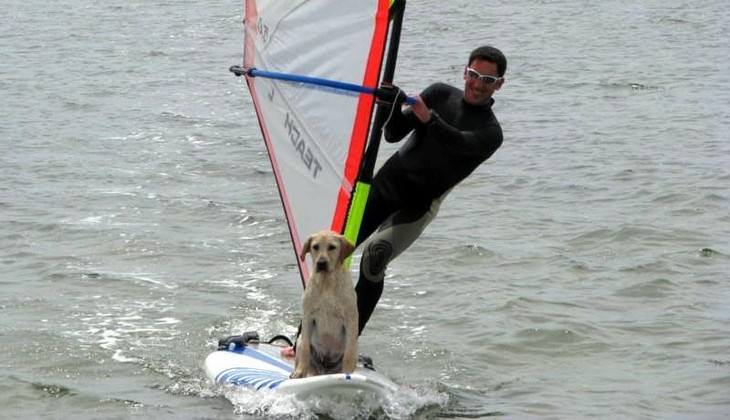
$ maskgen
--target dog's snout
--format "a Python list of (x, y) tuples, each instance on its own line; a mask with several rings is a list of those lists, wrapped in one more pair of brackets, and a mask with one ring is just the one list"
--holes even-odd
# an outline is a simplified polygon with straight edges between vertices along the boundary
[(327, 260), (323, 259), (319, 259), (316, 263), (316, 267), (317, 271), (327, 271), (328, 267), (328, 263)]

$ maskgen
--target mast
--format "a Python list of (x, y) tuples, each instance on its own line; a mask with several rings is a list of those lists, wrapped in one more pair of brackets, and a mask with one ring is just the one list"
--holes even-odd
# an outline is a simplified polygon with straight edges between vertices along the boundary
[[(371, 129), (368, 144), (362, 161), (358, 179), (350, 206), (347, 222), (343, 233), (352, 243), (357, 244), (358, 235), (371, 185), (384, 125), (390, 112), (391, 105), (378, 104)], [(390, 8), (392, 21), (387, 54), (380, 85), (392, 85), (395, 71), (404, 14), (406, 4), (406, 0), (393, 0)]]
[[(389, 43), (386, 60), (380, 85), (391, 85), (393, 81), (396, 65), (406, 0), (395, 0), (391, 6), (392, 14), (392, 23)], [(390, 106), (386, 105), (378, 104), (374, 121), (372, 126), (368, 144), (362, 164), (360, 175), (360, 181), (370, 183), (372, 178), (384, 125), (390, 112)]]

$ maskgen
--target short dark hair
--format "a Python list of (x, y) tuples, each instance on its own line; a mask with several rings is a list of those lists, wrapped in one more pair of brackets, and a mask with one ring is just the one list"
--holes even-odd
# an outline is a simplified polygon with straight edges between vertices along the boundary
[(500, 50), (491, 46), (481, 46), (472, 51), (469, 57), (468, 65), (472, 64), (474, 60), (479, 59), (495, 63), (497, 65), (498, 75), (500, 77), (504, 76), (505, 72), (506, 72), (507, 62), (506, 58)]

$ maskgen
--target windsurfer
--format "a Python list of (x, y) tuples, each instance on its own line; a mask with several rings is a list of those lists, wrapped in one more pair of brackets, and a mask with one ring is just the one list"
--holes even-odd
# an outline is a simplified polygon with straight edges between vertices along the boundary
[(389, 142), (398, 142), (411, 133), (405, 144), (385, 162), (374, 178), (357, 242), (357, 246), (366, 240), (361, 261), (359, 279), (356, 286), (359, 315), (359, 329), (361, 334), (383, 292), (383, 282), (387, 265), (415, 241), (437, 214), (439, 206), (451, 189), (469, 175), (501, 146), (503, 140), (501, 126), (492, 111), (493, 94), (503, 86), (507, 61), (501, 51), (490, 46), (476, 48), (470, 55), (464, 73), (464, 90), (441, 83), (432, 84), (422, 92), (412, 106), (396, 109), (385, 128), (385, 139)]

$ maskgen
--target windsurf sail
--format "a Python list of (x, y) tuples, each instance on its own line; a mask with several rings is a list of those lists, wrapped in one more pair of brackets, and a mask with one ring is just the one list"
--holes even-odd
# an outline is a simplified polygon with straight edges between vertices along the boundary
[(385, 117), (380, 109), (374, 119), (375, 99), (373, 94), (380, 84), (392, 82), (405, 0), (244, 0), (244, 44), (243, 65), (231, 70), (245, 76), (268, 152), (286, 217), (303, 284), (311, 268), (298, 258), (307, 237), (317, 231), (328, 229), (345, 234), (352, 242), (356, 240)]

